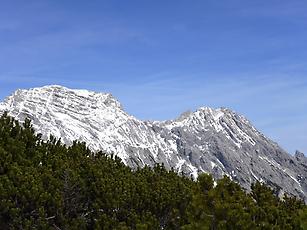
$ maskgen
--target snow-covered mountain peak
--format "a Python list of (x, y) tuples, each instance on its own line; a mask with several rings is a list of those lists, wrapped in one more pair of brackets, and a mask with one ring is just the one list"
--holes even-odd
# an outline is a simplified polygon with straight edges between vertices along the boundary
[(189, 111), (182, 113), (177, 119), (169, 121), (164, 122), (167, 126), (170, 129), (177, 126), (198, 127), (206, 127), (211, 124), (217, 126), (221, 121), (222, 117), (226, 116), (222, 108), (214, 109), (207, 107), (200, 107), (200, 108), (193, 112)]
[(207, 107), (201, 107), (196, 111), (200, 114), (205, 115), (208, 120), (211, 119), (212, 119), (217, 122), (221, 119), (220, 118), (224, 116), (225, 115), (223, 109), (220, 108), (214, 109)]
[(68, 108), (67, 107), (76, 106), (82, 107), (87, 106), (91, 109), (102, 109), (108, 107), (112, 107), (116, 109), (122, 110), (122, 107), (119, 101), (114, 98), (111, 94), (107, 93), (99, 93), (82, 89), (71, 89), (58, 85), (49, 85), (41, 87), (33, 88), (26, 90), (16, 90), (11, 96), (7, 97), (3, 103), (0, 103), (0, 110), (3, 104), (14, 106), (18, 104), (21, 106), (18, 102), (29, 103), (39, 103), (40, 107), (46, 107), (46, 109), (51, 109), (50, 106), (60, 106), (57, 104), (62, 104), (64, 109)]
[[(12, 116), (22, 121), (27, 117), (32, 120), (34, 128), (40, 131), (46, 139), (51, 134), (57, 138), (61, 138), (68, 144), (75, 140), (85, 141), (92, 145), (94, 149), (106, 149), (105, 147), (95, 143), (93, 140), (93, 130), (98, 130), (94, 135), (98, 135), (103, 126), (118, 126), (123, 122), (133, 118), (122, 110), (121, 104), (110, 94), (106, 93), (98, 93), (86, 90), (74, 89), (70, 89), (62, 86), (54, 85), (37, 88), (33, 88), (28, 90), (17, 90), (0, 104), (0, 113), (7, 111)], [(104, 132), (109, 132), (108, 128)]]

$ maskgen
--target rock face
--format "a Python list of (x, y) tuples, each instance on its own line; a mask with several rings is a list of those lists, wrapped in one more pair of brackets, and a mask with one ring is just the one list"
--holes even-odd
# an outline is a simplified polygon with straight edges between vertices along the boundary
[(200, 173), (205, 172), (212, 173), (216, 179), (227, 175), (247, 189), (257, 180), (264, 182), (280, 190), (306, 199), (307, 195), (307, 160), (301, 152), (292, 157), (277, 145), (254, 128), (246, 118), (226, 108), (213, 109), (205, 107), (200, 108), (196, 111), (184, 113), (177, 120), (163, 121), (141, 121), (126, 113), (119, 102), (111, 94), (90, 92), (86, 90), (74, 90), (59, 86), (47, 86), (26, 90), (18, 90), (0, 104), (0, 115), (5, 111), (22, 122), (27, 117), (31, 119), (34, 127), (38, 132), (43, 134), (43, 138), (48, 138), (50, 134), (61, 139), (65, 144), (70, 144), (75, 140), (85, 141), (92, 150), (101, 150), (118, 155), (124, 163), (134, 168), (157, 163), (163, 163), (168, 169), (172, 168), (187, 175), (195, 177)]

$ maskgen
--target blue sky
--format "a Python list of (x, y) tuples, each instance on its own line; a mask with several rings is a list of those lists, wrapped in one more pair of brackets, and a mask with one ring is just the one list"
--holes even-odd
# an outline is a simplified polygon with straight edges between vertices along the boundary
[(143, 0), (119, 1), (35, 0), (2, 0), (0, 11), (0, 96), (1, 100), (18, 88), (28, 88), (51, 84), (58, 84), (74, 88), (84, 88), (97, 91), (110, 92), (121, 101), (126, 111), (139, 118), (160, 120), (176, 118), (182, 111), (193, 110), (200, 106), (228, 107), (246, 116), (261, 131), (291, 153), (298, 149), (307, 154), (307, 2), (296, 0), (287, 1), (277, 0), (229, 0), (219, 1), (213, 0), (191, 1), (175, 0), (151, 1)]

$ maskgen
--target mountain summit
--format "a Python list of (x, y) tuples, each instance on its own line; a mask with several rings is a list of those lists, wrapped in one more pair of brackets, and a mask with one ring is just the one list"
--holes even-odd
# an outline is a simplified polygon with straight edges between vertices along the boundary
[(205, 172), (210, 173), (216, 178), (220, 178), (225, 174), (240, 183), (244, 188), (249, 189), (251, 184), (258, 180), (274, 187), (281, 193), (286, 192), (307, 199), (307, 162), (301, 155), (291, 156), (276, 144), (262, 134), (244, 117), (227, 108), (214, 109), (206, 107), (202, 107), (195, 111), (182, 114), (178, 119), (167, 121), (142, 121), (126, 113), (119, 102), (110, 94), (100, 93), (84, 90), (69, 89), (61, 86), (53, 85), (26, 90), (18, 90), (4, 100), (0, 105), (0, 115), (6, 111), (9, 115), (22, 122), (26, 117), (32, 120), (33, 127), (47, 139), (51, 134), (69, 145), (75, 140), (84, 141), (93, 150), (103, 150), (109, 153), (113, 153), (120, 157), (125, 164), (135, 168), (147, 165), (152, 166), (157, 163), (163, 163), (166, 168), (175, 170), (186, 175), (196, 177), (200, 173)]

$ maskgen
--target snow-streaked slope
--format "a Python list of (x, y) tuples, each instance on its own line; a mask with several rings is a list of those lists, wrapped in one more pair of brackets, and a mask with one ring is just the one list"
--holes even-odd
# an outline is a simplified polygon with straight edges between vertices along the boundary
[(306, 178), (307, 173), (305, 164), (283, 151), (278, 145), (267, 138), (254, 128), (247, 119), (228, 109), (223, 108), (215, 109), (203, 107), (194, 112), (185, 113), (175, 120), (161, 122), (155, 121), (141, 121), (126, 113), (119, 102), (110, 94), (93, 92), (85, 90), (74, 90), (55, 85), (27, 90), (18, 90), (13, 94), (0, 103), (0, 113), (7, 111), (12, 116), (22, 121), (27, 117), (32, 120), (34, 128), (46, 138), (51, 134), (69, 145), (75, 140), (85, 141), (92, 150), (103, 150), (109, 153), (116, 153), (128, 166), (135, 167), (162, 163), (168, 168), (173, 168), (178, 171), (195, 177), (202, 172), (208, 172), (219, 178), (226, 174), (248, 189), (252, 182), (259, 180), (280, 188), (288, 192), (305, 198), (307, 189)]

